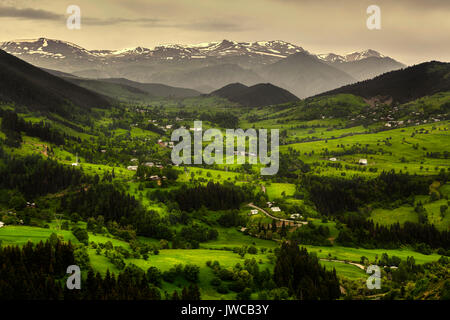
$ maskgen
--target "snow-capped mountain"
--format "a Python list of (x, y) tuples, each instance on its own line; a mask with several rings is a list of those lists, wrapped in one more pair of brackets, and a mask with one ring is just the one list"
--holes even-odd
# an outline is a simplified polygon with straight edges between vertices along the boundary
[[(333, 53), (325, 54), (313, 54), (301, 47), (287, 42), (278, 40), (270, 41), (240, 42), (225, 40), (191, 45), (169, 44), (156, 46), (152, 48), (139, 47), (116, 50), (88, 50), (70, 42), (43, 38), (29, 40), (17, 40), (0, 43), (1, 49), (39, 67), (56, 70), (88, 78), (124, 78), (141, 82), (156, 82), (174, 86), (179, 86), (208, 92), (233, 82), (240, 82), (250, 86), (259, 82), (272, 82), (267, 73), (276, 78), (279, 83), (287, 83), (291, 91), (301, 97), (316, 91), (305, 90), (305, 86), (310, 87), (307, 83), (294, 83), (275, 71), (267, 72), (267, 67), (294, 55), (303, 54), (305, 60), (314, 59), (318, 62), (306, 64), (302, 67), (292, 66), (295, 71), (313, 75), (324, 71), (327, 75), (320, 74), (318, 81), (327, 82), (317, 84), (317, 88), (325, 87), (329, 89), (342, 84), (340, 79), (346, 79), (345, 84), (350, 80), (362, 80), (389, 71), (404, 67), (400, 63), (373, 50), (368, 50), (342, 55)], [(330, 83), (331, 74), (336, 75), (336, 69), (348, 75), (341, 75)], [(301, 63), (298, 59), (293, 59), (290, 64)], [(293, 75), (290, 75), (290, 79), (301, 79)]]
[(380, 53), (376, 51), (371, 49), (369, 49), (362, 51), (358, 52), (354, 52), (344, 55), (340, 55), (332, 53), (324, 54), (318, 54), (317, 57), (322, 60), (328, 62), (333, 62), (331, 63), (339, 62), (337, 63), (350, 62), (359, 61), (365, 59), (373, 57), (378, 58), (386, 58), (386, 56), (385, 56)]
[(59, 59), (64, 59), (68, 56), (81, 59), (82, 58), (88, 58), (97, 55), (79, 46), (69, 42), (59, 40), (55, 40), (43, 38), (38, 39), (9, 41), (0, 44), (1, 49), (11, 54), (18, 56), (24, 55), (25, 56), (30, 56), (35, 55), (35, 56)]
[(241, 56), (246, 56), (259, 55), (280, 58), (284, 58), (292, 54), (306, 51), (302, 48), (283, 41), (240, 42), (224, 40), (217, 42), (202, 43), (193, 45), (181, 45), (175, 44), (159, 45), (153, 48), (138, 47), (115, 50), (87, 50), (79, 46), (72, 43), (63, 41), (43, 38), (31, 40), (18, 40), (5, 42), (0, 44), (0, 48), (10, 54), (28, 56), (35, 55), (41, 57), (60, 59), (71, 58), (88, 58), (92, 59), (99, 58), (105, 58), (116, 59), (121, 57), (138, 56), (144, 56), (158, 58), (164, 58), (168, 60), (176, 59), (216, 57)]

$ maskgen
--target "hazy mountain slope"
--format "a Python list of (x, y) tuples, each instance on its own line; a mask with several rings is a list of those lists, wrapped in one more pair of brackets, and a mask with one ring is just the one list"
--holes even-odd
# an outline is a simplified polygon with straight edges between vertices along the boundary
[(320, 60), (315, 56), (305, 53), (298, 53), (270, 65), (264, 67), (260, 70), (260, 74), (274, 84), (287, 89), (299, 97), (302, 98), (309, 96), (357, 81), (344, 72), (335, 68)]
[(353, 77), (358, 80), (363, 80), (370, 79), (381, 74), (391, 71), (400, 69), (406, 66), (388, 57), (369, 57), (364, 59), (352, 61), (332, 63), (331, 65), (345, 72)]
[(431, 95), (438, 92), (450, 90), (450, 63), (431, 61), (396, 71), (392, 71), (376, 77), (370, 80), (360, 82), (319, 94), (322, 95), (332, 95), (342, 93), (348, 93), (367, 98), (378, 97), (385, 97), (392, 98), (394, 102), (403, 103), (414, 100), (423, 96)]
[(200, 95), (200, 92), (195, 90), (186, 88), (174, 87), (158, 83), (142, 83), (133, 81), (123, 78), (110, 78), (106, 79), (98, 79), (104, 82), (116, 83), (136, 88), (142, 91), (147, 93), (152, 96), (157, 97), (168, 97), (181, 98), (194, 97)]
[(1, 50), (0, 51), (0, 100), (26, 106), (31, 109), (55, 112), (61, 114), (65, 113), (69, 110), (69, 106), (75, 106), (87, 109), (95, 107), (101, 107), (108, 106), (110, 103), (107, 98), (52, 75)]
[(124, 102), (144, 102), (153, 97), (146, 92), (137, 88), (121, 84), (97, 80), (90, 79), (76, 78), (63, 78), (66, 80), (79, 86), (95, 92), (112, 98)]
[(357, 80), (364, 80), (369, 79), (386, 72), (399, 69), (405, 67), (403, 64), (372, 49), (351, 53), (344, 55), (338, 55), (333, 53), (316, 55), (318, 58), (327, 63), (347, 73)]
[(44, 68), (40, 68), (44, 71), (55, 76), (62, 78), (78, 78), (77, 76), (70, 73), (68, 73), (56, 70)]
[(159, 82), (175, 86), (185, 87), (200, 90), (203, 88), (220, 88), (230, 83), (240, 82), (248, 85), (252, 85), (257, 83), (264, 82), (264, 79), (254, 72), (250, 70), (244, 69), (237, 65), (233, 64), (221, 64), (219, 65), (214, 65), (200, 68), (188, 71), (170, 72), (161, 72), (153, 75), (153, 79), (158, 79)]
[(222, 97), (245, 106), (262, 106), (280, 104), (290, 102), (298, 101), (299, 99), (288, 91), (268, 83), (263, 83), (248, 87), (239, 83), (233, 83), (213, 92), (209, 95), (213, 95)]

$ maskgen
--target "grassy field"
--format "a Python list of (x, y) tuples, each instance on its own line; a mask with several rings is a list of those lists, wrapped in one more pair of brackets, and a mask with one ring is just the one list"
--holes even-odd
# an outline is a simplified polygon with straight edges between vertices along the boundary
[(0, 239), (3, 245), (17, 245), (21, 246), (25, 244), (30, 241), (34, 243), (41, 241), (45, 242), (49, 238), (52, 233), (56, 233), (57, 235), (62, 236), (65, 241), (70, 241), (73, 243), (78, 243), (78, 241), (73, 235), (71, 231), (60, 230), (52, 229), (47, 229), (35, 227), (23, 226), (6, 226), (0, 229)]
[(333, 259), (355, 262), (359, 263), (362, 256), (367, 257), (372, 263), (375, 259), (375, 257), (380, 258), (383, 253), (387, 253), (389, 257), (396, 256), (405, 261), (408, 256), (413, 256), (417, 264), (421, 264), (429, 262), (436, 261), (441, 257), (437, 254), (426, 255), (407, 249), (374, 249), (354, 248), (338, 246), (326, 247), (322, 246), (300, 245), (303, 247), (312, 252), (316, 252), (319, 258), (330, 258), (329, 253)]
[[(397, 222), (401, 224), (405, 223), (406, 221), (418, 223), (418, 215), (415, 211), (413, 206), (408, 205), (404, 205), (391, 210), (387, 209), (377, 208), (372, 211), (370, 217), (374, 222), (383, 225), (390, 225)], [(449, 230), (450, 226), (450, 214), (448, 209), (444, 217), (441, 216), (440, 207), (444, 205), (448, 205), (448, 200), (444, 198), (435, 201), (431, 201), (429, 195), (420, 195), (415, 197), (415, 203), (421, 202), (427, 213), (427, 216), (429, 223), (434, 224), (438, 230)], [(449, 185), (447, 184), (438, 189), (442, 197), (448, 196)]]
[(200, 244), (201, 248), (206, 248), (219, 249), (225, 247), (231, 248), (236, 247), (240, 247), (245, 245), (249, 246), (252, 245), (259, 248), (273, 248), (278, 247), (277, 243), (273, 241), (260, 239), (247, 236), (240, 232), (232, 228), (217, 228), (219, 235), (217, 240), (209, 241)]
[(295, 190), (295, 186), (294, 184), (284, 183), (271, 183), (270, 185), (266, 186), (266, 192), (269, 198), (269, 200), (273, 200), (277, 198), (282, 198), (282, 193), (284, 192), (286, 197), (291, 196), (294, 194)]
[(327, 270), (331, 270), (336, 269), (336, 272), (339, 277), (345, 277), (353, 280), (362, 279), (367, 279), (368, 275), (361, 269), (353, 265), (339, 262), (325, 261), (320, 261), (320, 264), (326, 267)]
[(373, 210), (370, 217), (376, 224), (385, 225), (390, 225), (398, 222), (398, 223), (402, 224), (407, 221), (414, 222), (418, 223), (418, 214), (415, 212), (413, 207), (409, 206), (401, 206), (403, 207), (396, 208), (391, 210), (378, 208)]
[[(374, 176), (383, 170), (391, 170), (422, 174), (436, 174), (442, 167), (446, 170), (450, 167), (448, 161), (426, 157), (426, 152), (442, 152), (442, 150), (450, 150), (450, 143), (448, 125), (448, 120), (443, 122), (396, 129), (375, 133), (355, 135), (336, 139), (292, 144), (281, 146), (279, 152), (287, 152), (288, 148), (292, 148), (301, 152), (301, 159), (308, 163), (320, 162), (322, 166), (315, 169), (316, 173), (331, 175), (340, 175), (345, 172), (348, 177), (353, 174)], [(337, 164), (357, 166), (359, 159), (366, 158), (368, 161), (367, 170), (363, 171), (351, 169), (336, 169), (322, 165), (331, 162), (325, 157), (320, 155), (327, 149), (331, 154), (342, 150), (342, 144), (348, 149), (353, 146), (366, 147), (377, 152), (374, 154), (357, 154), (338, 156)], [(378, 168), (378, 173), (369, 173), (368, 168)], [(418, 149), (413, 147), (418, 144)]]

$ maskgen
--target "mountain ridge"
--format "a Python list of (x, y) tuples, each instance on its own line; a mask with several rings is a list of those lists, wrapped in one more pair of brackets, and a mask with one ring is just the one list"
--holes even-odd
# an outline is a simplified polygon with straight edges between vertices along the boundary
[(73, 84), (65, 80), (51, 74), (1, 50), (0, 51), (0, 100), (7, 103), (12, 103), (29, 107), (34, 110), (53, 112), (60, 114), (67, 114), (75, 107), (89, 110), (96, 107), (106, 107), (110, 105), (112, 101), (108, 98)]
[(395, 103), (405, 103), (425, 96), (434, 94), (443, 91), (450, 91), (450, 63), (435, 61), (429, 61), (409, 67), (403, 69), (387, 72), (372, 79), (359, 82), (321, 93), (315, 96), (321, 96), (345, 93), (353, 94), (368, 99), (376, 97), (392, 98)]
[(233, 102), (236, 102), (244, 106), (248, 106), (255, 107), (279, 104), (298, 101), (298, 97), (286, 90), (269, 83), (261, 83), (251, 86), (247, 86), (240, 83), (232, 83), (210, 93), (209, 95), (225, 98)]

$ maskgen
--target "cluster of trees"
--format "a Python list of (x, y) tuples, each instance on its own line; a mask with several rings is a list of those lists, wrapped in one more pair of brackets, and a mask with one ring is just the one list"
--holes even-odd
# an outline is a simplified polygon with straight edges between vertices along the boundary
[(342, 144), (343, 151), (332, 151), (330, 152), (327, 147), (324, 151), (323, 151), (321, 155), (325, 157), (333, 156), (337, 157), (338, 156), (350, 155), (359, 154), (375, 154), (378, 152), (375, 150), (369, 149), (368, 145), (363, 146), (353, 145), (348, 149), (345, 148), (344, 144)]
[(336, 271), (327, 271), (324, 267), (320, 265), (317, 256), (309, 254), (305, 248), (299, 248), (298, 243), (292, 241), (290, 242), (284, 242), (281, 247), (274, 270), (273, 277), (277, 286), (287, 288), (290, 295), (300, 300), (331, 300), (339, 298), (340, 292), (339, 279), (337, 278)]
[(219, 125), (220, 127), (225, 128), (233, 129), (238, 127), (239, 121), (239, 119), (235, 114), (227, 112), (217, 112), (213, 113), (201, 113), (199, 119), (203, 121), (208, 121)]
[(191, 211), (200, 209), (203, 206), (212, 210), (221, 210), (238, 209), (241, 204), (245, 201), (248, 201), (253, 194), (254, 193), (248, 190), (249, 187), (242, 187), (236, 186), (231, 183), (225, 182), (224, 184), (216, 183), (210, 181), (206, 186), (202, 185), (198, 185), (191, 187), (184, 185), (177, 190), (156, 192), (152, 193), (153, 198), (161, 202), (169, 200), (177, 202), (181, 210)]
[(84, 183), (90, 182), (90, 178), (84, 175), (80, 170), (60, 164), (56, 161), (49, 159), (44, 159), (38, 155), (23, 157), (12, 157), (4, 155), (3, 160), (5, 165), (0, 167), (0, 175), (2, 178), (0, 181), (0, 188), (11, 189), (17, 189), (28, 197), (32, 197), (57, 192), (65, 188), (78, 186)]
[(94, 184), (87, 188), (81, 187), (77, 192), (65, 195), (61, 200), (60, 204), (60, 208), (64, 211), (71, 213), (77, 213), (85, 220), (90, 217), (96, 217), (102, 215), (105, 222), (111, 221), (115, 221), (124, 226), (129, 225), (135, 225), (135, 220), (137, 216), (141, 215), (144, 210), (139, 202), (132, 196), (118, 189), (113, 185), (109, 183)]
[(297, 179), (300, 174), (309, 172), (311, 169), (309, 164), (303, 162), (300, 158), (300, 152), (294, 149), (289, 147), (288, 152), (281, 155), (279, 159), (279, 169), (276, 177), (281, 177), (286, 178)]
[[(421, 265), (416, 265), (413, 257), (408, 257), (406, 261), (401, 261), (396, 270), (390, 269), (392, 276), (392, 281), (396, 284), (392, 290), (385, 296), (385, 299), (396, 299), (403, 298), (409, 300), (416, 300), (425, 299), (429, 300), (433, 299), (448, 300), (450, 299), (450, 280), (443, 275), (448, 273), (448, 269), (450, 265), (450, 260), (446, 257), (442, 257), (437, 261), (435, 261)], [(412, 286), (404, 285), (409, 282), (415, 284)]]
[[(184, 279), (189, 282), (195, 283), (199, 281), (199, 273), (200, 269), (197, 265), (191, 264), (181, 265), (183, 264), (177, 264), (168, 270), (163, 272), (160, 277), (167, 282), (172, 283), (178, 278)], [(160, 278), (156, 279), (157, 272), (153, 269), (153, 276), (156, 281), (160, 282)]]
[(438, 159), (449, 159), (450, 157), (450, 152), (448, 151), (443, 151), (442, 155), (441, 152), (428, 152), (426, 153), (426, 157)]
[(343, 222), (347, 225), (347, 228), (341, 231), (336, 241), (345, 246), (361, 246), (369, 248), (381, 247), (390, 248), (395, 248), (401, 245), (412, 245), (425, 244), (433, 248), (450, 248), (450, 231), (438, 231), (434, 226), (435, 225), (406, 222), (402, 225), (396, 223), (389, 226), (384, 226), (376, 224), (371, 220), (367, 220), (362, 217), (351, 216), (346, 218)]
[[(1, 129), (7, 136), (16, 137), (20, 137), (21, 132), (25, 132), (26, 135), (33, 137), (37, 137), (42, 140), (54, 143), (58, 145), (64, 145), (66, 139), (70, 138), (74, 139), (66, 134), (59, 131), (51, 127), (49, 124), (42, 121), (37, 123), (34, 123), (30, 121), (26, 121), (21, 118), (13, 111), (4, 111), (0, 109), (0, 115), (3, 119), (2, 122)], [(81, 142), (80, 138), (77, 142)], [(16, 144), (11, 146), (17, 146)], [(7, 142), (9, 141), (7, 138)]]
[(316, 226), (311, 222), (305, 225), (300, 228), (298, 228), (290, 234), (290, 239), (294, 240), (301, 244), (310, 245), (331, 246), (332, 244), (328, 239), (330, 236), (330, 232), (328, 226)]
[(207, 261), (207, 266), (211, 268), (215, 276), (211, 281), (211, 283), (220, 294), (225, 294), (231, 291), (237, 293), (236, 298), (240, 300), (249, 300), (251, 296), (252, 292), (262, 291), (269, 292), (277, 287), (272, 278), (272, 275), (269, 269), (260, 270), (259, 263), (253, 258), (251, 259), (246, 259), (243, 265), (238, 263), (233, 267), (222, 267), (218, 261)]
[(225, 211), (217, 220), (218, 224), (224, 227), (235, 227), (243, 225), (245, 223), (245, 219), (240, 215), (238, 210), (228, 210), (230, 211)]
[(144, 271), (132, 264), (128, 266), (116, 276), (107, 270), (106, 274), (103, 278), (99, 272), (95, 273), (91, 269), (88, 273), (86, 280), (81, 283), (81, 290), (66, 290), (65, 299), (82, 300), (161, 300), (161, 294), (158, 288), (150, 283), (147, 279)]
[[(105, 182), (100, 182), (87, 188), (81, 187), (77, 192), (64, 195), (61, 199), (58, 210), (80, 218), (86, 221), (90, 218), (95, 218), (101, 216), (107, 228), (111, 233), (120, 237), (126, 240), (132, 239), (136, 233), (140, 235), (162, 239), (170, 240), (173, 234), (169, 227), (167, 222), (162, 220), (158, 213), (154, 211), (147, 211), (142, 206), (134, 197), (119, 189), (115, 185)], [(97, 220), (97, 227), (93, 226), (95, 228), (99, 228)]]
[(57, 280), (64, 278), (68, 266), (75, 264), (74, 254), (73, 256), (74, 248), (70, 243), (62, 243), (58, 240), (52, 243), (51, 241), (41, 242), (35, 245), (29, 242), (22, 247), (4, 246), (0, 246), (0, 300), (47, 299), (58, 299), (62, 298), (64, 294), (62, 285)]
[(190, 244), (190, 248), (196, 249), (199, 248), (199, 243), (217, 239), (218, 235), (218, 230), (210, 228), (197, 224), (193, 224), (189, 226), (184, 226), (173, 238), (172, 244), (172, 248), (186, 248), (186, 244)]
[(158, 300), (162, 298), (160, 292), (148, 278), (145, 272), (133, 265), (129, 265), (116, 276), (108, 271), (104, 277), (90, 269), (86, 279), (82, 279), (81, 290), (69, 290), (66, 285), (66, 280), (69, 275), (66, 272), (68, 266), (78, 264), (74, 255), (75, 251), (74, 246), (69, 242), (63, 244), (57, 237), (34, 245), (30, 242), (21, 248), (10, 246), (0, 247), (0, 300), (28, 300), (41, 299), (58, 300), (64, 299), (87, 300)]
[(305, 176), (302, 182), (309, 194), (310, 199), (322, 214), (331, 215), (339, 215), (346, 211), (355, 211), (362, 205), (373, 202), (387, 203), (406, 198), (412, 195), (427, 194), (430, 183), (429, 178), (413, 175), (383, 171), (378, 177), (370, 180), (362, 177), (355, 177), (351, 179), (311, 175)]

